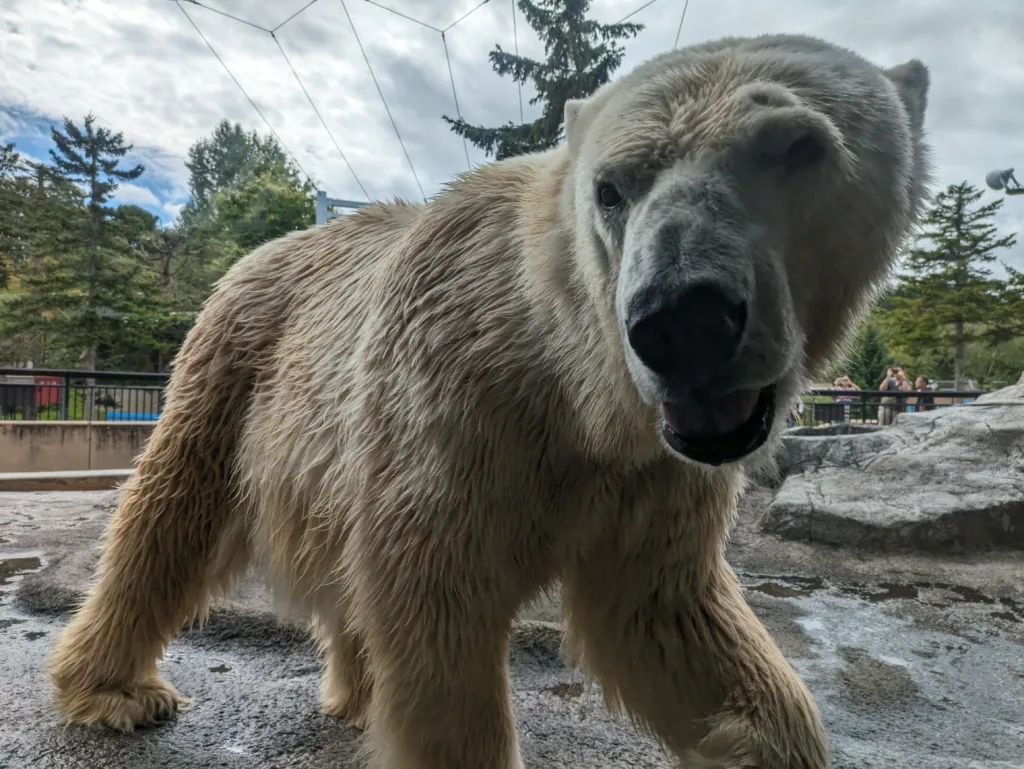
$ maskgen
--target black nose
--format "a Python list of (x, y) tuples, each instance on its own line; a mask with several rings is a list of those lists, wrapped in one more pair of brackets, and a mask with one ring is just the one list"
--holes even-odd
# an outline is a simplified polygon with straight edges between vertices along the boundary
[(642, 362), (654, 373), (671, 378), (677, 383), (697, 386), (711, 378), (733, 358), (740, 344), (746, 321), (747, 311), (745, 303), (733, 301), (718, 289), (704, 284), (688, 289), (659, 309), (636, 315), (629, 323), (627, 330), (629, 343)]

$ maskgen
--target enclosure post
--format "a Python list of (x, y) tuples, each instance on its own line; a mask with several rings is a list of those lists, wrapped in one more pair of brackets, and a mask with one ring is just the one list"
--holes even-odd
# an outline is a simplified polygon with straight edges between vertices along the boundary
[(69, 405), (71, 381), (71, 376), (66, 373), (62, 377), (63, 382), (61, 390), (60, 413), (60, 419), (67, 422), (69, 413)]
[(316, 225), (321, 225), (326, 224), (327, 220), (328, 205), (327, 204), (327, 196), (326, 192), (322, 190), (318, 190), (316, 194)]

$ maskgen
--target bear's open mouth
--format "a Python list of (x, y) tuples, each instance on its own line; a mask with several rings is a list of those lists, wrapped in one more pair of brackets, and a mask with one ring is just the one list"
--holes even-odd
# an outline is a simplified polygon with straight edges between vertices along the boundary
[(774, 420), (776, 389), (774, 384), (755, 390), (739, 390), (722, 394), (697, 394), (683, 401), (663, 403), (662, 408), (662, 434), (669, 446), (678, 453), (692, 461), (714, 466), (739, 460), (747, 456), (764, 444), (770, 435)]

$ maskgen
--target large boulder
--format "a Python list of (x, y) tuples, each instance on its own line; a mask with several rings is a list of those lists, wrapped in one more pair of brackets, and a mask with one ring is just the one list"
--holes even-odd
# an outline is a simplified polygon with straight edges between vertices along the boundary
[(883, 430), (883, 426), (845, 423), (838, 423), (819, 427), (797, 427), (789, 429), (783, 438), (782, 446), (776, 458), (776, 471), (772, 477), (766, 478), (768, 485), (777, 489), (788, 475), (819, 467), (822, 463), (841, 464), (842, 458), (833, 452), (844, 452), (844, 443), (825, 439), (841, 436), (873, 434)]
[(920, 550), (951, 553), (1024, 547), (1024, 385), (1015, 385), (980, 397), (973, 403), (928, 412), (899, 414), (890, 427), (852, 434), (792, 434), (785, 437), (779, 465), (784, 478), (762, 523), (764, 529), (783, 537), (874, 550)]

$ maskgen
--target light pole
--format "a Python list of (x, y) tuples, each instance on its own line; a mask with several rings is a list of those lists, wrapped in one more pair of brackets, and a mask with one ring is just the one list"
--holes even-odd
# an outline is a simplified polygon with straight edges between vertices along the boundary
[(1024, 194), (1024, 185), (1017, 181), (1013, 174), (1014, 169), (1010, 168), (1008, 169), (996, 169), (989, 172), (986, 176), (986, 183), (992, 189), (997, 191), (1004, 190), (1006, 195), (1020, 195)]

